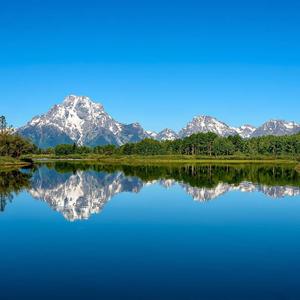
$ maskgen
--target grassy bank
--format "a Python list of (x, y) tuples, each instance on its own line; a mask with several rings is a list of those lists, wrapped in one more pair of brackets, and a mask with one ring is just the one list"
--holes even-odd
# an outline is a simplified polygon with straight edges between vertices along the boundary
[(0, 170), (6, 169), (10, 169), (17, 168), (30, 165), (30, 162), (13, 158), (12, 157), (0, 156)]
[(130, 164), (173, 163), (274, 163), (284, 163), (297, 164), (296, 159), (289, 157), (254, 156), (253, 157), (243, 156), (203, 156), (181, 155), (155, 155), (151, 156), (123, 155), (99, 155), (92, 154), (88, 155), (68, 155), (64, 156), (46, 155), (37, 155), (31, 156), (33, 160), (38, 162), (43, 161), (87, 161), (103, 163), (121, 163)]

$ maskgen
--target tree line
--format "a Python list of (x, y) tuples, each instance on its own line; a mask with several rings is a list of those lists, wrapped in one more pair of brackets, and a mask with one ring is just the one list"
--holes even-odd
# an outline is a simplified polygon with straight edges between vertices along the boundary
[(63, 144), (57, 146), (53, 149), (45, 150), (60, 155), (83, 154), (119, 155), (141, 155), (145, 156), (150, 155), (192, 155), (215, 156), (226, 156), (239, 155), (254, 156), (258, 155), (283, 156), (287, 156), (300, 157), (300, 134), (285, 136), (267, 136), (244, 139), (237, 135), (225, 137), (221, 137), (213, 133), (197, 133), (185, 138), (172, 141), (159, 141), (151, 139), (145, 139), (136, 143), (128, 143), (118, 147), (114, 145), (109, 145), (92, 147), (72, 145)]

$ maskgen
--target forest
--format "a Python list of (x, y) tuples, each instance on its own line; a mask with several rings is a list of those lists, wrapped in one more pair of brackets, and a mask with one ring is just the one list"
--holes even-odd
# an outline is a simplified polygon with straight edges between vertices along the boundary
[(142, 156), (161, 155), (183, 155), (206, 156), (211, 157), (240, 155), (249, 157), (262, 155), (275, 157), (286, 156), (296, 158), (300, 157), (300, 134), (288, 136), (267, 136), (247, 139), (243, 139), (237, 135), (235, 136), (221, 137), (213, 133), (198, 133), (185, 138), (172, 141), (158, 141), (151, 139), (145, 139), (136, 143), (128, 143), (118, 147), (113, 145), (109, 145), (92, 147), (62, 144), (64, 145), (58, 145), (53, 149), (39, 150), (43, 153), (53, 153), (58, 156), (77, 154), (124, 155), (138, 155)]

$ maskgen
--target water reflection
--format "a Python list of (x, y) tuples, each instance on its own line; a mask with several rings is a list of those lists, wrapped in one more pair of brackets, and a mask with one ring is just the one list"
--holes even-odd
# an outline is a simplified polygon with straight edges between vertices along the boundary
[(28, 189), (30, 186), (30, 180), (31, 176), (30, 172), (26, 172), (25, 170), (15, 170), (11, 171), (0, 171), (0, 212), (3, 212), (8, 202), (11, 202), (14, 196), (14, 194), (18, 194), (20, 192), (25, 189)]
[(29, 185), (29, 179), (31, 175), (17, 171), (0, 174), (1, 202), (1, 209), (3, 210), (7, 201), (11, 199), (13, 193), (26, 188), (32, 197), (45, 201), (55, 210), (59, 212), (69, 221), (87, 219), (93, 214), (101, 212), (106, 202), (118, 194), (124, 192), (139, 193), (144, 186), (156, 184), (166, 188), (171, 188), (175, 185), (182, 187), (185, 192), (195, 200), (202, 202), (215, 199), (231, 191), (250, 192), (260, 192), (273, 198), (282, 198), (286, 196), (295, 196), (300, 195), (300, 175), (290, 166), (279, 166), (245, 165), (241, 166), (225, 165), (171, 166), (109, 166), (65, 163), (57, 163), (42, 166), (33, 172)]
[(295, 196), (300, 195), (300, 188), (291, 186), (270, 186), (254, 184), (250, 182), (242, 182), (237, 185), (224, 183), (220, 183), (214, 188), (208, 189), (210, 188), (203, 188), (191, 187), (187, 185), (182, 185), (187, 193), (192, 196), (194, 200), (202, 201), (206, 201), (214, 199), (226, 193), (231, 191), (250, 192), (261, 192), (273, 198), (282, 198), (286, 196)]
[(104, 172), (86, 171), (79, 170), (73, 173), (60, 173), (42, 166), (34, 175), (32, 179), (32, 186), (29, 192), (33, 197), (44, 200), (55, 210), (63, 214), (65, 218), (71, 221), (81, 219), (88, 219), (91, 214), (99, 213), (107, 201), (117, 194), (124, 192), (132, 192), (136, 193), (140, 191), (143, 186), (143, 182), (140, 178), (126, 176), (121, 172), (108, 173)]

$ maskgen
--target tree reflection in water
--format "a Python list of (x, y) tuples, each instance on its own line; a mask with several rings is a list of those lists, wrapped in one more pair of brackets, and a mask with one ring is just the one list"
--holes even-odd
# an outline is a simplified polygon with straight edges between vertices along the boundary
[(87, 219), (93, 214), (101, 212), (105, 204), (116, 195), (123, 192), (139, 193), (145, 185), (156, 184), (169, 188), (176, 184), (183, 188), (183, 190), (195, 200), (200, 202), (212, 200), (228, 192), (236, 190), (243, 192), (261, 192), (270, 197), (277, 198), (300, 195), (300, 176), (292, 166), (284, 165), (220, 165), (152, 166), (104, 165), (96, 165), (76, 163), (56, 163), (42, 166), (34, 174), (32, 180), (32, 187), (29, 191), (33, 197), (45, 201), (55, 210), (60, 212), (67, 219), (71, 221), (82, 219)]
[(11, 202), (14, 196), (14, 194), (18, 194), (19, 193), (23, 190), (25, 189), (29, 189), (31, 185), (30, 179), (31, 177), (31, 172), (25, 172), (21, 170), (13, 170), (11, 171), (0, 171), (0, 211), (3, 212), (8, 202)]
[(99, 213), (103, 208), (106, 202), (118, 194), (124, 192), (138, 193), (145, 185), (158, 184), (166, 188), (170, 188), (175, 184), (179, 186), (196, 201), (209, 201), (231, 191), (237, 190), (243, 192), (260, 192), (270, 197), (277, 198), (300, 195), (300, 175), (292, 165), (257, 165), (253, 164), (243, 165), (148, 165), (139, 166), (119, 165), (108, 165), (58, 162), (58, 163), (45, 164), (34, 170), (24, 170), (4, 171), (0, 172), (0, 210), (4, 211), (6, 204), (13, 199), (13, 195), (25, 189), (29, 192), (32, 197), (46, 202), (55, 210), (59, 212), (68, 220), (72, 221), (82, 219), (88, 219), (92, 214)]

